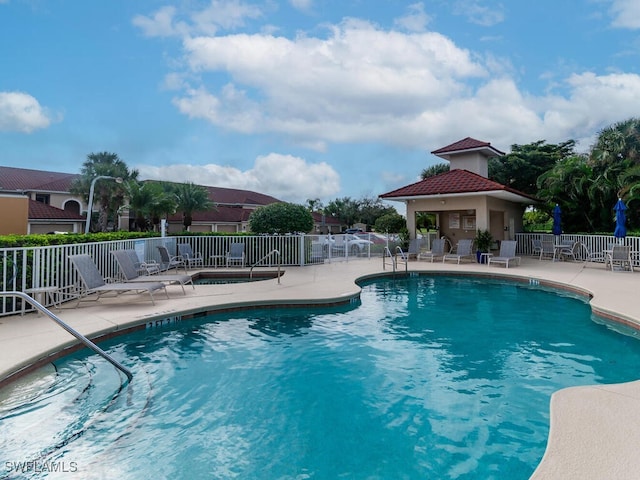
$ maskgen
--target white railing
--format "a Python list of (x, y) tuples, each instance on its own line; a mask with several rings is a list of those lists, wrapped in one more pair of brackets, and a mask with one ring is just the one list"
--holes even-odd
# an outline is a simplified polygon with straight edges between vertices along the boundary
[(615, 243), (620, 243), (630, 246), (632, 251), (640, 251), (640, 237), (627, 237), (620, 240), (611, 235), (564, 234), (560, 235), (558, 239), (552, 234), (526, 233), (516, 234), (518, 254), (525, 256), (528, 255), (533, 255), (533, 240), (552, 241), (555, 243), (574, 242), (579, 242), (585, 245), (590, 253), (596, 254), (608, 249), (610, 244)]
[[(135, 249), (142, 260), (149, 262), (154, 261), (161, 263), (157, 245), (165, 245), (175, 256), (178, 243), (189, 243), (194, 251), (203, 255), (205, 266), (215, 266), (219, 259), (224, 259), (232, 243), (241, 242), (245, 244), (246, 264), (251, 265), (263, 258), (274, 259), (269, 253), (276, 250), (281, 254), (277, 260), (282, 266), (302, 266), (335, 261), (348, 261), (354, 258), (383, 257), (384, 251), (395, 252), (399, 242), (395, 235), (387, 236), (367, 234), (355, 236), (346, 235), (220, 236), (178, 236), (123, 240), (106, 242), (38, 247), (0, 248), (0, 291), (25, 291), (50, 287), (58, 288), (54, 295), (49, 295), (44, 299), (46, 308), (52, 306), (54, 300), (64, 301), (66, 292), (71, 291), (73, 286), (78, 284), (78, 276), (68, 259), (69, 255), (88, 254), (93, 258), (105, 278), (117, 278), (119, 274), (117, 264), (110, 251), (118, 249)], [(610, 243), (620, 243), (611, 235), (590, 235), (562, 234), (560, 241), (578, 241), (584, 244), (591, 253), (598, 253), (608, 248)], [(536, 234), (522, 233), (516, 235), (518, 255), (533, 255), (533, 239), (557, 241), (552, 234)], [(24, 303), (19, 297), (0, 298), (0, 316), (21, 312)], [(634, 251), (640, 251), (640, 237), (626, 237), (622, 242)]]
[[(189, 242), (194, 252), (201, 253), (206, 266), (215, 266), (221, 258), (223, 264), (232, 243), (240, 242), (245, 244), (246, 265), (250, 265), (266, 257), (284, 266), (304, 266), (320, 262), (343, 261), (359, 257), (381, 256), (385, 245), (395, 249), (395, 243), (389, 238), (371, 235), (359, 235), (359, 242), (353, 236), (339, 235), (284, 235), (280, 236), (177, 236), (122, 240), (106, 242), (61, 245), (41, 247), (0, 248), (0, 291), (20, 291), (56, 287), (58, 291), (44, 299), (46, 308), (53, 305), (53, 298), (64, 302), (66, 292), (71, 291), (78, 282), (78, 276), (68, 259), (69, 255), (86, 254), (91, 256), (105, 278), (117, 278), (119, 274), (117, 264), (110, 251), (120, 249), (135, 249), (142, 261), (162, 263), (157, 246), (165, 245), (173, 255), (177, 254), (177, 244)], [(16, 297), (0, 299), (0, 316), (21, 312), (23, 301)], [(322, 245), (320, 253), (311, 250), (313, 245)], [(278, 260), (268, 254), (275, 250), (280, 253)]]
[(116, 368), (125, 374), (130, 383), (133, 378), (132, 372), (86, 337), (74, 329), (38, 302), (28, 295), (22, 292), (12, 291), (6, 292), (0, 292), (0, 299), (5, 298), (16, 297), (20, 298), (23, 302), (27, 303), (48, 317), (73, 336), (81, 343), (92, 350), (96, 353), (104, 358)]

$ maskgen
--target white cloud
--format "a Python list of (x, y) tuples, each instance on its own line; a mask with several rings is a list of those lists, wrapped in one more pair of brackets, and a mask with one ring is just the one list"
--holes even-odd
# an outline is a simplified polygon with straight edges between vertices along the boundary
[(229, 30), (238, 28), (244, 26), (247, 19), (254, 19), (259, 18), (262, 14), (261, 10), (256, 6), (247, 4), (239, 0), (212, 0), (208, 8), (191, 15), (191, 19), (195, 28), (194, 33), (210, 34), (215, 32), (218, 28)]
[(184, 94), (174, 100), (181, 112), (194, 118), (203, 118), (218, 126), (248, 133), (270, 132), (288, 135), (301, 144), (323, 146), (324, 142), (344, 142), (388, 139), (392, 143), (399, 141), (396, 127), (415, 121), (425, 109), (440, 109), (450, 98), (465, 94), (469, 87), (464, 82), (485, 77), (489, 74), (466, 50), (458, 48), (448, 38), (436, 33), (404, 34), (392, 31), (383, 31), (366, 22), (350, 20), (332, 28), (327, 39), (300, 36), (294, 39), (259, 34), (188, 38), (184, 40), (186, 59), (192, 73), (226, 72), (233, 80), (216, 93), (211, 86), (204, 84), (185, 90)]
[(33, 96), (20, 92), (0, 92), (0, 131), (17, 131), (26, 133), (30, 133), (38, 129), (46, 128), (52, 123), (46, 111)]
[[(364, 20), (346, 19), (340, 24), (326, 26), (326, 36), (301, 33), (292, 38), (262, 32), (211, 36), (206, 35), (182, 37), (184, 57), (176, 64), (184, 65), (184, 70), (167, 75), (166, 86), (176, 91), (173, 101), (180, 112), (191, 118), (204, 120), (218, 127), (245, 134), (275, 134), (306, 148), (322, 152), (331, 144), (377, 143), (426, 150), (455, 141), (452, 132), (490, 141), (499, 148), (507, 150), (512, 143), (527, 143), (533, 140), (562, 141), (572, 137), (580, 143), (589, 141), (594, 132), (613, 122), (637, 115), (633, 108), (640, 97), (640, 76), (633, 74), (598, 75), (591, 72), (570, 73), (577, 70), (571, 64), (547, 79), (547, 90), (538, 96), (524, 92), (517, 82), (518, 69), (508, 60), (489, 53), (481, 54), (461, 48), (444, 35), (430, 31), (414, 32), (423, 22), (404, 24), (412, 31), (385, 30)], [(502, 21), (501, 6), (489, 8), (477, 0), (459, 0), (455, 8), (487, 23)], [(421, 2), (409, 6), (409, 15), (425, 13)], [(617, 0), (618, 7), (631, 5)]]
[(502, 5), (490, 6), (484, 5), (478, 0), (459, 0), (454, 4), (453, 13), (456, 14), (465, 16), (469, 22), (484, 26), (492, 26), (504, 21), (504, 14)]
[(303, 12), (308, 12), (312, 10), (313, 4), (313, 0), (289, 0), (289, 2), (293, 8), (294, 8)]
[(144, 35), (150, 37), (167, 37), (179, 34), (182, 29), (174, 25), (174, 18), (176, 14), (176, 8), (172, 6), (166, 6), (161, 8), (151, 16), (137, 15), (133, 18), (132, 23), (136, 26), (141, 29)]
[(394, 24), (408, 31), (415, 32), (421, 32), (425, 30), (431, 18), (424, 12), (424, 3), (416, 3), (408, 6), (409, 14), (394, 20)]
[(132, 19), (132, 23), (143, 31), (144, 36), (153, 37), (185, 36), (196, 35), (215, 35), (219, 29), (231, 30), (244, 26), (247, 19), (256, 19), (262, 15), (262, 11), (256, 6), (247, 4), (239, 0), (211, 0), (209, 5), (203, 9), (182, 14), (174, 6), (164, 6), (149, 16), (137, 15)]
[(611, 12), (614, 18), (611, 24), (615, 27), (631, 29), (640, 29), (640, 2), (637, 0), (612, 0)]
[(211, 164), (201, 166), (184, 164), (156, 167), (145, 165), (137, 165), (141, 178), (182, 182), (190, 181), (197, 184), (249, 190), (271, 195), (279, 199), (296, 203), (302, 203), (308, 198), (328, 199), (336, 195), (340, 190), (340, 179), (336, 171), (325, 162), (310, 163), (298, 157), (273, 153), (263, 156), (259, 156), (251, 169), (243, 171), (234, 167)]

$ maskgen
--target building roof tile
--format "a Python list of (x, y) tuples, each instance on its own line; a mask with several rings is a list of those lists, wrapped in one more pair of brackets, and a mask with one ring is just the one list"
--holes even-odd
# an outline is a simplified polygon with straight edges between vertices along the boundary
[(80, 175), (74, 174), (9, 167), (0, 166), (0, 190), (11, 191), (34, 191), (57, 192), (68, 192), (74, 179)]
[(485, 142), (469, 137), (463, 139), (446, 146), (430, 152), (435, 155), (445, 157), (452, 153), (457, 152), (480, 150), (484, 150), (491, 153), (496, 156), (505, 154), (501, 151), (491, 146), (490, 142)]
[(380, 197), (389, 199), (401, 197), (445, 195), (470, 193), (504, 191), (535, 200), (535, 198), (517, 190), (508, 187), (479, 175), (465, 170), (455, 169), (420, 181), (380, 195)]
[(86, 217), (67, 211), (36, 201), (29, 199), (29, 219), (40, 220), (69, 220), (84, 221)]

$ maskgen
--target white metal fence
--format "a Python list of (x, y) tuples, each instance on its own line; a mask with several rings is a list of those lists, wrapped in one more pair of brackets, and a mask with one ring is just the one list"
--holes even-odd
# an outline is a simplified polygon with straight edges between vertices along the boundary
[[(114, 279), (119, 277), (117, 264), (110, 251), (118, 249), (135, 249), (141, 260), (161, 262), (157, 245), (166, 245), (172, 254), (177, 255), (177, 244), (189, 243), (193, 251), (201, 254), (206, 267), (226, 266), (226, 256), (232, 243), (243, 243), (245, 248), (246, 265), (273, 266), (278, 262), (283, 266), (303, 266), (335, 261), (344, 261), (356, 257), (382, 257), (386, 247), (393, 252), (400, 243), (397, 235), (366, 234), (357, 236), (349, 235), (222, 236), (204, 236), (160, 237), (107, 242), (38, 247), (8, 248), (0, 249), (0, 291), (17, 291), (29, 293), (29, 290), (55, 287), (62, 291), (78, 284), (78, 276), (67, 257), (76, 254), (88, 254), (93, 258), (104, 277)], [(604, 251), (619, 240), (609, 235), (583, 235), (563, 234), (560, 240), (582, 242), (593, 253)], [(533, 255), (533, 239), (559, 241), (552, 234), (523, 234), (516, 234), (518, 255)], [(22, 301), (15, 297), (0, 299), (0, 316), (19, 312), (23, 309)], [(622, 241), (634, 251), (640, 252), (640, 237), (627, 237)], [(53, 297), (40, 298), (45, 306), (52, 306)], [(274, 250), (278, 250), (279, 256), (268, 256)], [(423, 246), (428, 249), (428, 243), (423, 240)], [(25, 304), (26, 309), (32, 308)]]
[[(347, 235), (320, 236), (316, 235), (256, 236), (201, 236), (163, 237), (41, 247), (6, 248), (0, 249), (0, 291), (18, 291), (27, 293), (31, 290), (56, 286), (58, 295), (78, 285), (78, 275), (67, 257), (76, 254), (87, 254), (91, 256), (106, 279), (116, 279), (119, 275), (117, 264), (110, 251), (120, 249), (135, 249), (141, 261), (162, 263), (157, 246), (164, 244), (173, 255), (177, 255), (177, 244), (189, 243), (193, 251), (201, 254), (204, 260), (205, 267), (225, 267), (226, 257), (232, 243), (244, 243), (246, 266), (275, 266), (278, 262), (283, 266), (302, 266), (335, 261), (342, 261), (357, 257), (382, 256), (384, 246), (394, 248), (398, 243), (397, 236), (357, 235)], [(0, 316), (20, 312), (24, 306), (19, 298), (4, 298), (0, 304)], [(40, 298), (45, 306), (52, 306), (52, 297)], [(274, 250), (278, 250), (279, 256), (268, 256)]]
[(627, 237), (621, 240), (616, 238), (611, 235), (562, 234), (558, 238), (552, 234), (526, 233), (516, 234), (517, 246), (517, 252), (521, 255), (533, 255), (533, 240), (550, 241), (557, 243), (581, 242), (587, 248), (588, 252), (595, 253), (601, 252), (609, 248), (611, 244), (621, 243), (630, 246), (632, 251), (640, 252), (640, 237)]

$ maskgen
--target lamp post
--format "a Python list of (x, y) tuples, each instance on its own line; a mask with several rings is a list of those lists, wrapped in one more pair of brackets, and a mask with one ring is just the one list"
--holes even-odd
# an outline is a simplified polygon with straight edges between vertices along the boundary
[(87, 215), (85, 227), (85, 234), (89, 233), (91, 218), (92, 214), (93, 200), (95, 185), (98, 180), (105, 179), (111, 179), (116, 181), (116, 183), (122, 183), (123, 179), (121, 177), (117, 177), (102, 175), (94, 178), (91, 183), (90, 188)]

